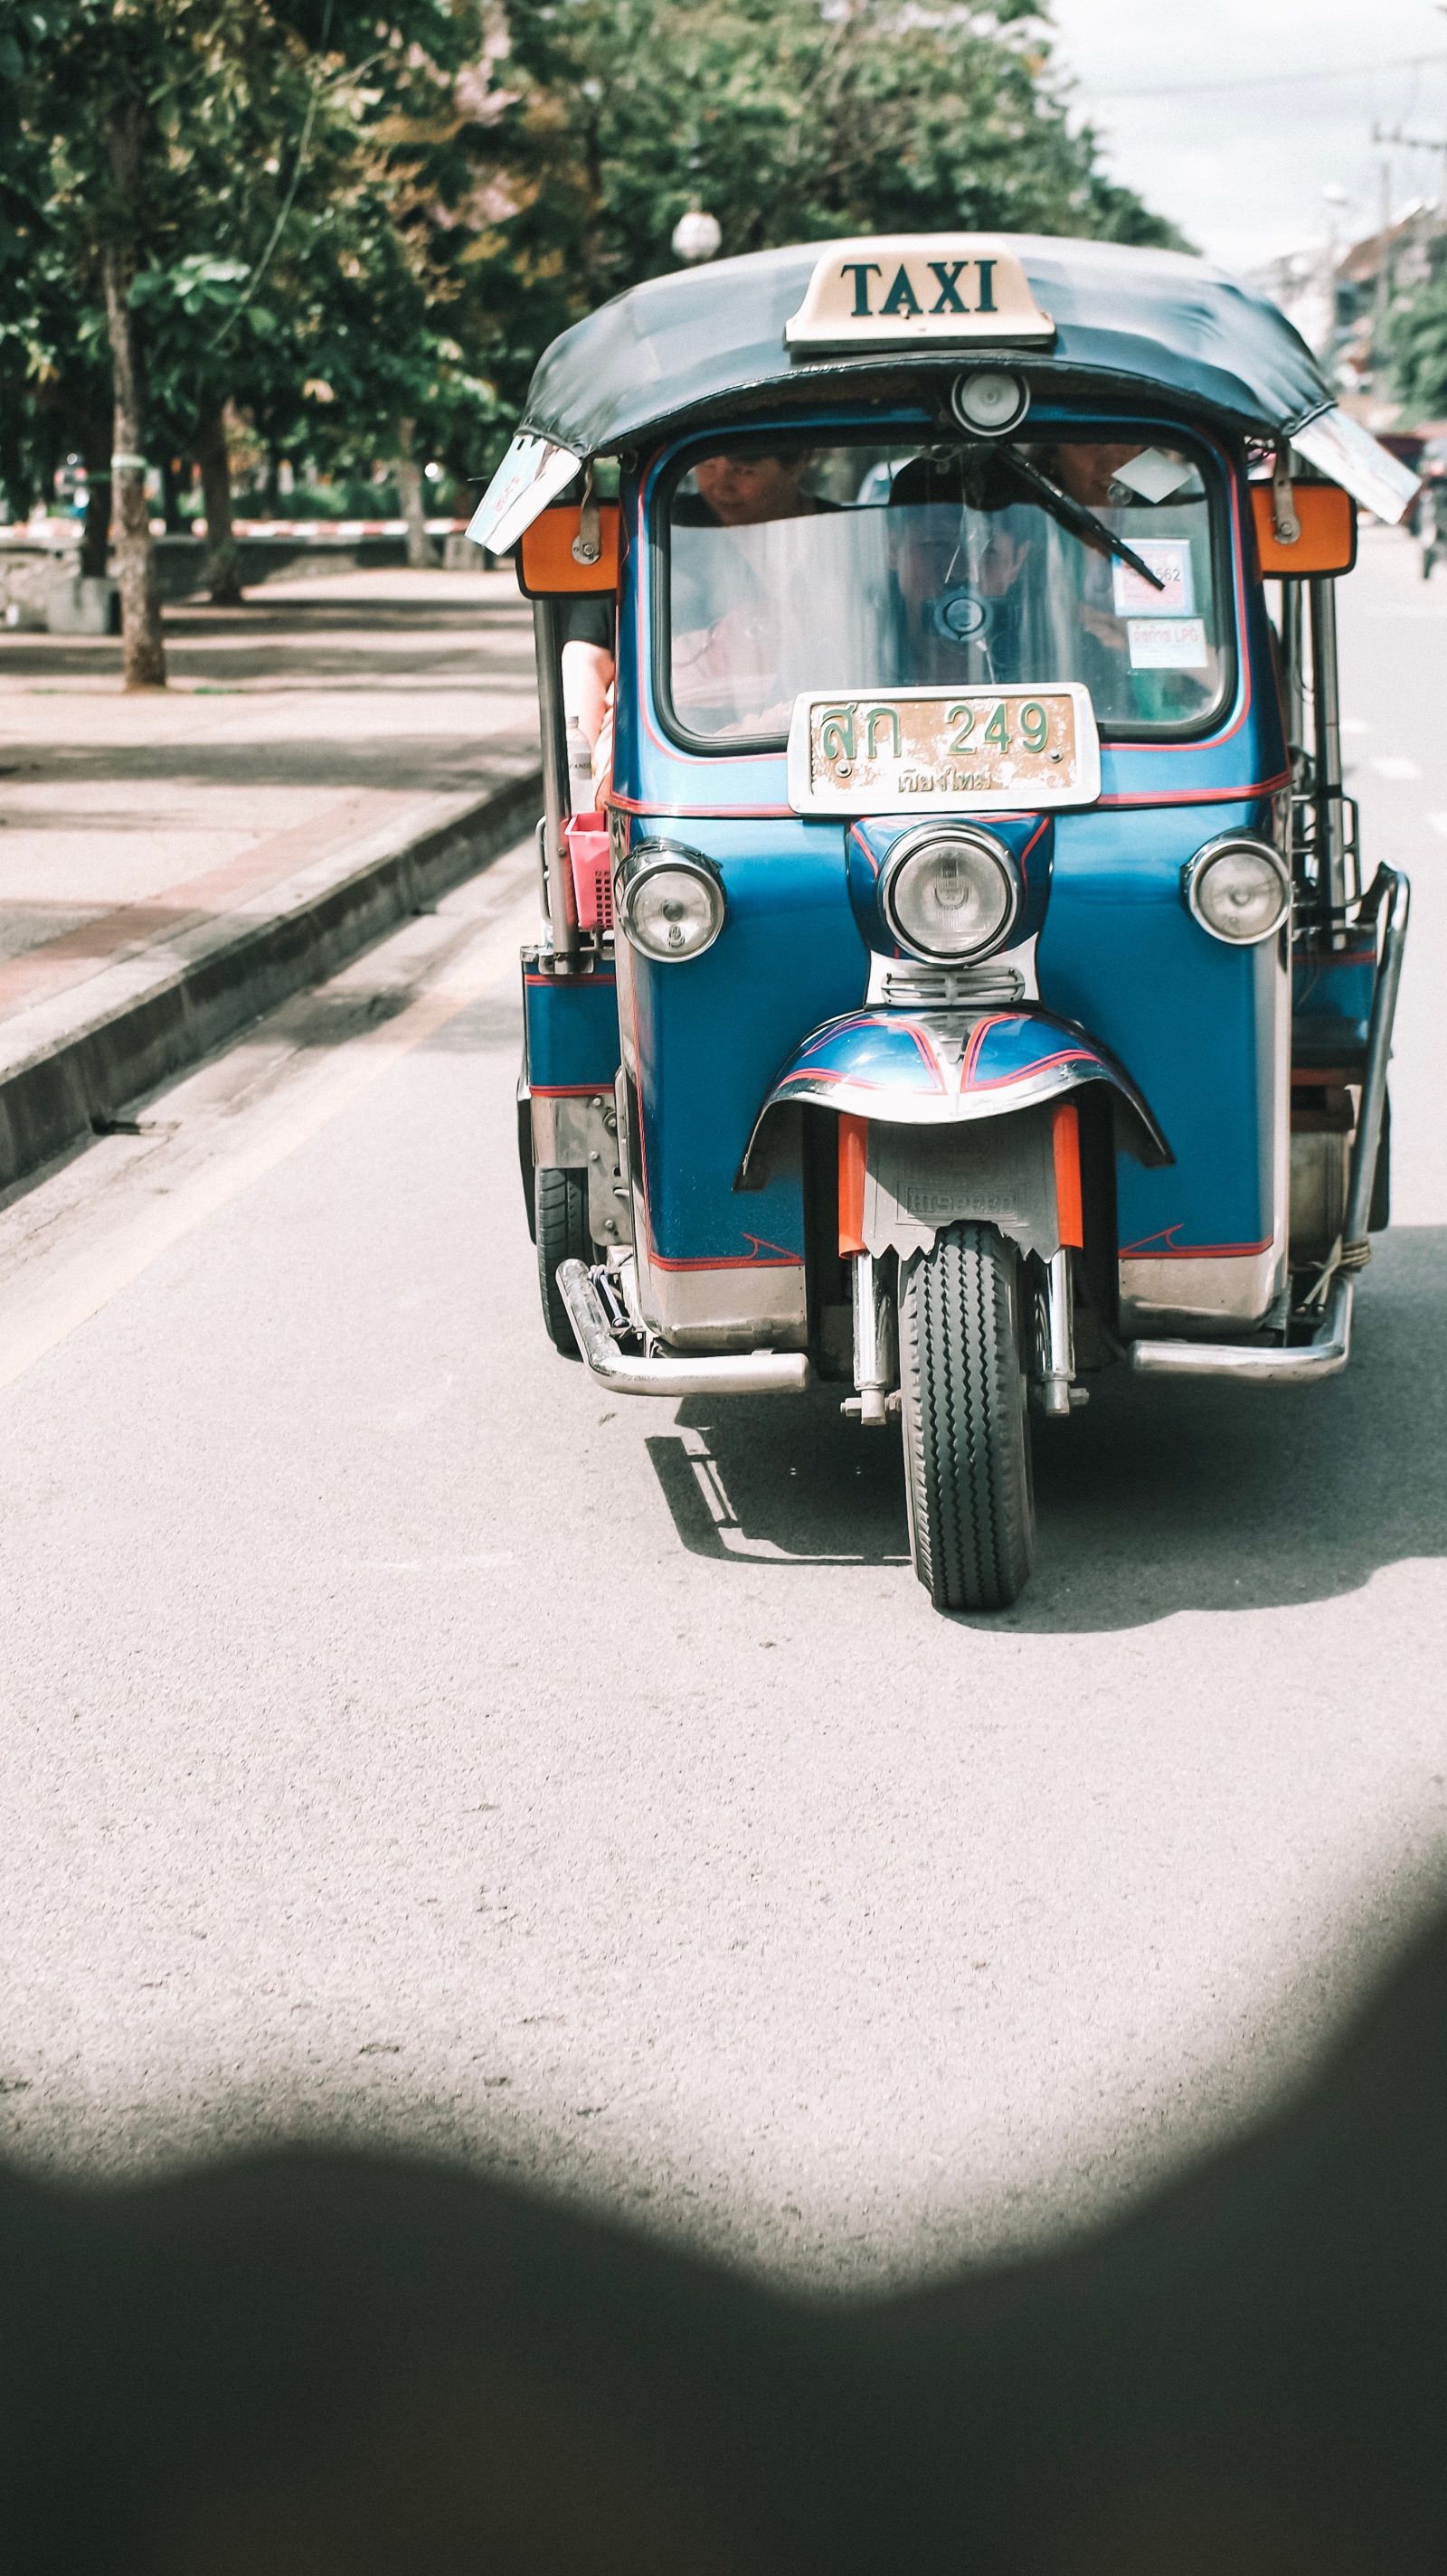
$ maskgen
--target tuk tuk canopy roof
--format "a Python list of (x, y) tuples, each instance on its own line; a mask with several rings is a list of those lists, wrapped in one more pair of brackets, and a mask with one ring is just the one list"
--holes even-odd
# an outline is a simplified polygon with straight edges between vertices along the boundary
[(1403, 516), (1418, 482), (1341, 410), (1304, 342), (1275, 306), (1206, 261), (1184, 254), (1048, 236), (909, 236), (911, 254), (947, 253), (969, 241), (1012, 275), (1048, 346), (1010, 348), (1008, 322), (997, 339), (948, 344), (938, 337), (804, 348), (796, 322), (818, 264), (836, 254), (892, 253), (891, 239), (791, 246), (670, 273), (621, 294), (553, 341), (536, 369), (517, 434), (468, 531), (480, 543), (504, 552), (586, 459), (619, 451), (666, 427), (710, 418), (740, 420), (764, 408), (771, 390), (891, 377), (974, 363), (1023, 365), (1034, 375), (1065, 373), (1176, 395), (1250, 435), (1291, 439), (1301, 453), (1389, 521)]

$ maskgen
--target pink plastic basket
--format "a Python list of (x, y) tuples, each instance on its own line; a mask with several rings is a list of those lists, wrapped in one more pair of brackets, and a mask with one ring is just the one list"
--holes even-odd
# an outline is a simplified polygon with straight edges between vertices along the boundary
[(609, 828), (606, 815), (598, 813), (570, 816), (563, 828), (574, 884), (579, 930), (611, 930), (613, 922)]

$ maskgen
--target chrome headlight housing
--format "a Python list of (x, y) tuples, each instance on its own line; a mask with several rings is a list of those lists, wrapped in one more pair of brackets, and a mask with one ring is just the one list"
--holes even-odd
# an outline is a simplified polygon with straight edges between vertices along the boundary
[(1023, 896), (1017, 867), (1006, 845), (988, 831), (964, 826), (934, 826), (907, 833), (888, 852), (880, 882), (880, 905), (891, 935), (910, 956), (929, 962), (949, 963), (982, 958), (1006, 942), (1018, 918)]
[(1274, 846), (1247, 835), (1230, 834), (1205, 844), (1182, 871), (1182, 891), (1192, 915), (1212, 936), (1234, 946), (1257, 945), (1280, 929), (1290, 910), (1292, 888), (1288, 866)]
[(958, 376), (951, 391), (951, 408), (962, 425), (979, 436), (1006, 436), (1019, 426), (1030, 406), (1029, 388), (1017, 373), (1000, 367), (982, 367)]
[(655, 962), (680, 962), (702, 955), (715, 941), (725, 920), (726, 902), (719, 872), (703, 854), (664, 840), (645, 840), (635, 845), (619, 867), (615, 882), (615, 920), (634, 947)]

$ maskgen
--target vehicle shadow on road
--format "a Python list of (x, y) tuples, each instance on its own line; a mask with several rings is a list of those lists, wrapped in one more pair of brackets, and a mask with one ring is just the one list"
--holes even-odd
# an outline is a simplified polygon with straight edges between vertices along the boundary
[[(1302, 1389), (1253, 1389), (1224, 1382), (1134, 1381), (1119, 1370), (1093, 1383), (1090, 1408), (1065, 1423), (1035, 1425), (1038, 1569), (1019, 1604), (979, 1624), (1045, 1634), (1130, 1629), (1186, 1611), (1295, 1606), (1348, 1593), (1402, 1559), (1447, 1556), (1447, 1379), (1434, 1358), (1447, 1339), (1447, 1228), (1411, 1227), (1382, 1238), (1359, 1293), (1352, 1362), (1341, 1379)], [(750, 1563), (904, 1565), (909, 1560), (898, 1436), (864, 1433), (840, 1419), (833, 1389), (805, 1399), (681, 1405), (675, 1432), (646, 1444), (682, 1542), (696, 1553)]]
[(649, 1457), (683, 1545), (698, 1554), (737, 1561), (830, 1566), (908, 1564), (908, 1548), (899, 1439), (896, 1431), (864, 1433), (841, 1417), (839, 1405), (848, 1388), (820, 1388), (803, 1397), (718, 1400), (694, 1397), (680, 1404), (673, 1433), (646, 1439)]

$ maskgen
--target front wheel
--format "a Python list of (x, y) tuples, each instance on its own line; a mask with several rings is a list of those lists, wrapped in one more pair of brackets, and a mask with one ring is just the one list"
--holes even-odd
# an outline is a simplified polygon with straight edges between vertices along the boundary
[(899, 1305), (903, 1440), (913, 1559), (916, 1572), (940, 1610), (986, 1611), (1004, 1608), (1018, 1598), (1032, 1567), (1034, 1521), (1025, 1376), (1022, 1364), (1022, 1302), (1019, 1254), (992, 1226), (959, 1222), (942, 1231), (929, 1252), (913, 1256), (901, 1269)]

